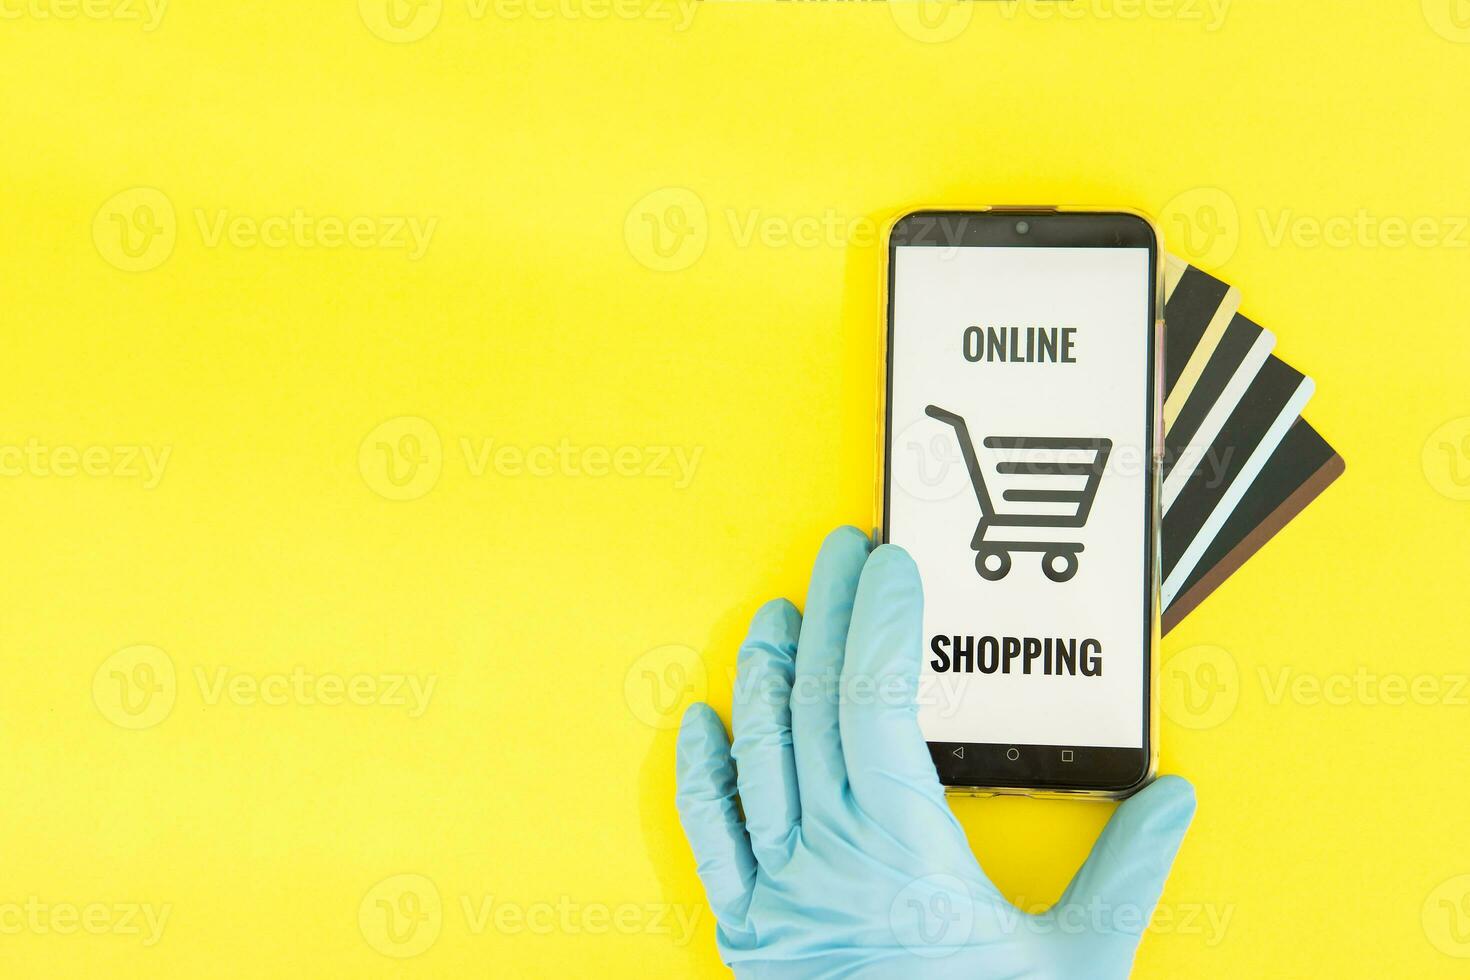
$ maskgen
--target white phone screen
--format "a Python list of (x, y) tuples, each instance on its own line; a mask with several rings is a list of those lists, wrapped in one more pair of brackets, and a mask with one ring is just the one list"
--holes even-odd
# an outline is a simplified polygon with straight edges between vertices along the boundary
[(893, 258), (887, 509), (888, 540), (909, 550), (925, 584), (924, 665), (920, 688), (920, 724), (928, 741), (1135, 748), (1142, 747), (1150, 621), (1150, 420), (1151, 272), (1147, 247), (895, 246)]

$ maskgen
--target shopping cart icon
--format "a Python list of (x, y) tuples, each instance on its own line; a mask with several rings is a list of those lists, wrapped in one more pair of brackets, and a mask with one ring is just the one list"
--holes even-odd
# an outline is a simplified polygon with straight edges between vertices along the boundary
[(1042, 572), (1054, 582), (1066, 582), (1076, 574), (1083, 545), (1076, 541), (987, 540), (987, 533), (996, 528), (1075, 529), (1086, 525), (1112, 446), (1110, 439), (992, 436), (983, 440), (994, 483), (1016, 483), (1001, 492), (1001, 503), (1019, 505), (998, 510), (987, 486), (987, 478), (963, 417), (930, 404), (925, 414), (953, 427), (982, 513), (971, 542), (977, 573), (988, 581), (1000, 581), (1010, 572), (1013, 552), (1040, 552)]

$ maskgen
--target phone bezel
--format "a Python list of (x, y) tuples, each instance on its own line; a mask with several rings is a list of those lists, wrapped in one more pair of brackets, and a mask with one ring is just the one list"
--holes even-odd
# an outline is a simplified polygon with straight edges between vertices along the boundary
[[(940, 780), (952, 792), (1122, 797), (1150, 781), (1157, 761), (1155, 681), (1159, 615), (1159, 541), (1158, 488), (1162, 387), (1161, 260), (1157, 233), (1148, 219), (1135, 211), (1067, 209), (1039, 206), (965, 209), (926, 208), (905, 213), (890, 225), (886, 245), (883, 409), (880, 448), (882, 459), (880, 537), (888, 541), (894, 308), (895, 249), (900, 245), (951, 247), (1139, 247), (1148, 248), (1148, 294), (1146, 423), (1150, 444), (1150, 475), (1145, 488), (1145, 597), (1142, 634), (1145, 639), (1141, 724), (1143, 741), (1140, 748), (982, 743), (928, 743)], [(1016, 230), (1018, 220), (1028, 224), (1025, 234)], [(1062, 762), (1063, 750), (1070, 751), (1071, 762)]]

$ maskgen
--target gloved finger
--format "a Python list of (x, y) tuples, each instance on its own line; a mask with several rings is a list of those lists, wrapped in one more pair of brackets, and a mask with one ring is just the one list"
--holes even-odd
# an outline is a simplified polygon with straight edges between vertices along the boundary
[(1119, 806), (1058, 904), (1058, 909), (1068, 905), (1098, 902), (1114, 918), (1110, 925), (1117, 931), (1141, 933), (1158, 900), (1176, 854), (1195, 811), (1195, 798), (1192, 784), (1177, 776), (1163, 776)]
[(783, 866), (791, 855), (801, 811), (792, 741), (790, 700), (801, 617), (791, 602), (781, 599), (767, 603), (756, 614), (739, 653), (733, 710), (734, 743), (731, 750), (737, 766), (739, 794), (753, 853), (761, 866), (773, 869)]
[(793, 739), (803, 822), (836, 815), (847, 786), (839, 730), (838, 687), (858, 580), (869, 550), (869, 539), (854, 527), (842, 527), (827, 535), (814, 565), (800, 632), (792, 698)]
[(935, 837), (959, 829), (945, 801), (932, 759), (918, 724), (917, 693), (921, 667), (923, 596), (919, 572), (907, 552), (895, 545), (882, 545), (867, 560), (859, 581), (843, 669), (840, 714), (841, 739), (848, 781), (858, 806), (899, 840), (932, 842)]
[(682, 720), (676, 751), (676, 803), (682, 825), (696, 860), (697, 870), (716, 920), (728, 928), (738, 928), (746, 917), (757, 868), (735, 801), (736, 778), (723, 723), (706, 703), (694, 703), (686, 712)]

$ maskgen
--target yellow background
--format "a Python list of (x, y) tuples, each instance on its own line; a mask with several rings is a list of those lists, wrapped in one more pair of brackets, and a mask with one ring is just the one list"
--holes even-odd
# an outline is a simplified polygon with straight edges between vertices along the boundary
[[(1108, 0), (953, 7), (824, 2), (629, 8), (561, 0), (551, 16), (442, 0), (389, 25), (375, 3), (177, 3), (148, 31), (113, 0), (69, 20), (65, 0), (5, 1), (0, 27), (0, 239), (5, 337), (0, 445), (169, 449), (167, 468), (152, 488), (114, 453), (96, 475), (63, 476), (32, 462), (0, 478), (6, 533), (0, 698), (0, 969), (6, 976), (721, 976), (709, 917), (674, 815), (669, 698), (703, 687), (723, 713), (745, 620), (767, 596), (803, 597), (810, 560), (830, 527), (871, 518), (879, 268), (872, 224), (908, 202), (1052, 202), (1137, 206), (1161, 215), (1170, 246), (1242, 287), (1244, 311), (1278, 333), (1277, 353), (1318, 379), (1308, 416), (1349, 462), (1347, 474), (1165, 641), (1163, 768), (1196, 782), (1200, 810), (1165, 893), (1166, 908), (1230, 914), (1223, 936), (1177, 923), (1143, 942), (1138, 976), (1453, 976), (1470, 953), (1470, 847), (1466, 693), (1427, 706), (1268, 697), (1282, 669), (1320, 679), (1356, 671), (1442, 679), (1464, 673), (1470, 335), (1464, 99), (1470, 59), (1470, 11), (1452, 4), (1243, 3)], [(1111, 810), (1108, 805), (969, 799), (955, 805), (989, 874), (1018, 901), (1052, 901)], [(434, 677), (428, 708), (207, 698), (198, 676), (265, 677), (309, 674)], [(438, 222), (423, 256), (388, 247), (235, 244), (205, 237), (219, 212), (257, 222), (299, 211), (387, 232), (391, 215)], [(170, 907), (161, 941), (114, 929), (9, 928), (29, 902)], [(472, 470), (460, 444), (626, 448), (625, 475), (586, 476), (580, 462)], [(1273, 230), (1362, 213), (1425, 224), (1427, 240), (1394, 246), (1359, 231), (1333, 246)], [(422, 496), (398, 501), (382, 454), (424, 428), (400, 417), (425, 419), (442, 448), (422, 443)], [(578, 910), (544, 928), (475, 928), (463, 909), (490, 900), (544, 919), (539, 902)], [(408, 912), (436, 892), (412, 941), (374, 932), (379, 899)], [(116, 700), (142, 664), (167, 715), (151, 720)], [(115, 216), (174, 233), (132, 260), (121, 251)], [(661, 471), (652, 446), (699, 453), (691, 481)], [(783, 244), (817, 220), (846, 230)], [(674, 910), (699, 916), (691, 937), (670, 926)], [(654, 251), (650, 219), (683, 245)]]

